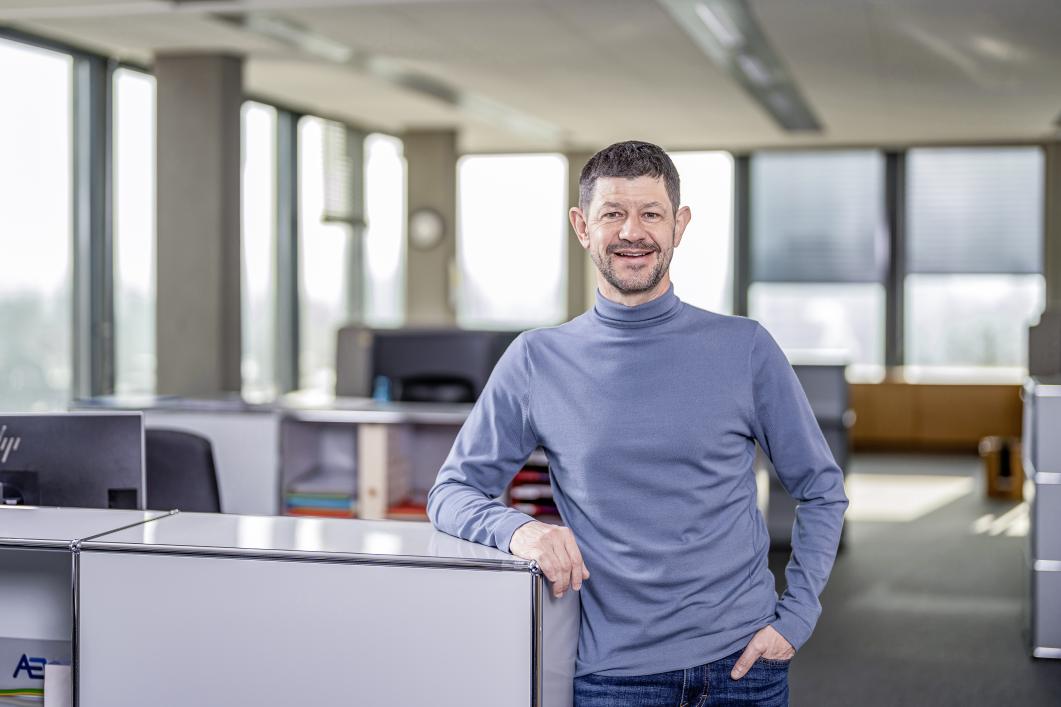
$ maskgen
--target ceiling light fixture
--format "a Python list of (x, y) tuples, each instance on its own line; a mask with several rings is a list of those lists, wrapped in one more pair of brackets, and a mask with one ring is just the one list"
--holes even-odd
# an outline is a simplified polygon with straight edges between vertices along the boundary
[(213, 17), (259, 35), (268, 37), (317, 58), (345, 66), (397, 87), (445, 104), (485, 123), (532, 140), (556, 145), (564, 142), (564, 133), (557, 126), (481, 95), (466, 91), (435, 77), (409, 69), (403, 62), (385, 56), (361, 52), (292, 21), (263, 12), (227, 14), (215, 13)]
[(701, 2), (697, 2), (694, 7), (695, 13), (707, 28), (712, 33), (722, 46), (728, 49), (736, 49), (743, 45), (744, 37), (721, 8), (713, 8)]
[(754, 56), (745, 54), (741, 54), (736, 57), (737, 64), (748, 80), (752, 83), (758, 86), (769, 86), (773, 81), (772, 74), (763, 64), (759, 59)]
[(273, 39), (294, 47), (315, 57), (336, 63), (343, 63), (348, 61), (355, 55), (352, 49), (344, 45), (294, 22), (278, 17), (261, 13), (244, 13), (236, 15), (214, 15), (217, 17), (238, 25), (247, 30)]
[(751, 98), (785, 131), (820, 132), (822, 128), (811, 108), (800, 92), (793, 78), (763, 31), (747, 0), (657, 0), (706, 55), (744, 89)]

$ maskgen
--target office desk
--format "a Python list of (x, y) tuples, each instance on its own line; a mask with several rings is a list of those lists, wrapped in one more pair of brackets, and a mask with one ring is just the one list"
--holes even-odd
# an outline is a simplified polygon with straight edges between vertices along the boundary
[(569, 705), (580, 611), (577, 594), (554, 599), (534, 565), (504, 553), (439, 533), (425, 523), (180, 513), (146, 526), (110, 534), (82, 544), (80, 559), (79, 681), (81, 707), (204, 706), (374, 705), (423, 704), (460, 707), (518, 705)]
[(74, 621), (76, 546), (78, 541), (133, 524), (147, 522), (163, 513), (126, 510), (68, 509), (0, 506), (0, 668), (0, 704), (27, 704), (26, 700), (39, 696), (43, 687), (44, 663), (71, 664)]

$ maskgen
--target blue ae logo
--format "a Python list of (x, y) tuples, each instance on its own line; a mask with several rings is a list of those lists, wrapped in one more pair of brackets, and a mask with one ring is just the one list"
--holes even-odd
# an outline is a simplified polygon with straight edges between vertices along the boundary
[(43, 680), (45, 667), (48, 661), (44, 658), (36, 657), (29, 657), (25, 654), (21, 655), (12, 678), (18, 678), (20, 673), (24, 670), (30, 679), (37, 680)]

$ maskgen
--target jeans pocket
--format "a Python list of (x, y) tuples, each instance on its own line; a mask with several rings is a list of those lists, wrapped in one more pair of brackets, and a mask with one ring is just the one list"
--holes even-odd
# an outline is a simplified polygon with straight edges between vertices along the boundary
[(760, 657), (757, 661), (768, 667), (781, 668), (788, 668), (791, 663), (791, 659), (782, 660), (778, 659), (771, 659)]

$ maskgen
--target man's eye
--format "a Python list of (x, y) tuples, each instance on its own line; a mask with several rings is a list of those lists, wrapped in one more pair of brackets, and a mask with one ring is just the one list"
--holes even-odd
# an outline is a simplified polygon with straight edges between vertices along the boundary
[(612, 211), (614, 212), (608, 212), (604, 214), (603, 213), (603, 218), (614, 218), (620, 216), (620, 213), (616, 211)]
[(656, 219), (660, 217), (660, 214), (659, 214), (655, 212), (646, 212), (644, 215), (645, 218), (652, 219)]

